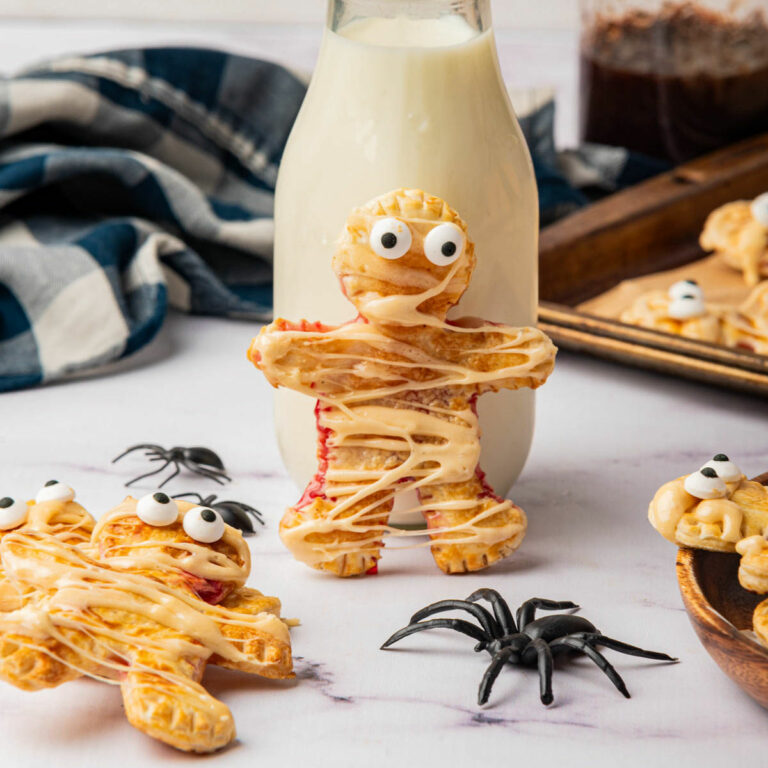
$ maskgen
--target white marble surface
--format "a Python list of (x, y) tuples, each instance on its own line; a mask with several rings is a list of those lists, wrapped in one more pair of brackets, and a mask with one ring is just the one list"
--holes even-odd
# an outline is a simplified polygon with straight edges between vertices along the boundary
[[(719, 766), (730, 760), (761, 761), (768, 715), (725, 678), (699, 645), (682, 608), (675, 581), (675, 550), (653, 531), (644, 517), (648, 499), (658, 485), (721, 450), (738, 457), (747, 473), (765, 469), (767, 416), (765, 402), (566, 354), (539, 396), (537, 433), (529, 463), (512, 496), (529, 512), (530, 528), (522, 549), (500, 566), (478, 576), (442, 576), (424, 549), (385, 553), (379, 576), (343, 581), (318, 574), (295, 562), (279, 543), (276, 530), (282, 507), (296, 496), (282, 468), (273, 436), (269, 387), (243, 356), (254, 327), (246, 323), (172, 316), (156, 342), (122, 373), (1, 396), (2, 493), (30, 494), (52, 476), (75, 486), (85, 506), (98, 516), (122, 498), (122, 482), (144, 466), (139, 459), (110, 466), (109, 459), (127, 445), (149, 439), (166, 445), (206, 443), (220, 452), (234, 478), (225, 495), (255, 503), (265, 514), (269, 525), (251, 540), (254, 558), (252, 585), (283, 598), (285, 614), (303, 621), (293, 634), (298, 680), (284, 685), (219, 671), (208, 674), (211, 688), (233, 709), (240, 742), (211, 760), (221, 766), (306, 762), (313, 765), (478, 765), (481, 761), (608, 766), (619, 758), (624, 766), (668, 765)], [(472, 653), (472, 640), (450, 632), (425, 633), (403, 642), (396, 651), (380, 652), (377, 646), (421, 605), (445, 597), (463, 597), (481, 585), (495, 586), (514, 603), (534, 595), (579, 602), (585, 615), (609, 635), (681, 657), (680, 665), (662, 665), (609, 653), (634, 697), (625, 701), (598, 670), (585, 660), (560, 665), (554, 677), (556, 704), (546, 709), (538, 702), (535, 672), (508, 669), (498, 680), (489, 706), (475, 706), (476, 689), (488, 658)], [(76, 767), (158, 765), (191, 760), (135, 732), (124, 719), (118, 691), (100, 683), (81, 681), (34, 695), (0, 687), (4, 766), (49, 766)], [(212, 483), (184, 477), (173, 483), (171, 490), (218, 490)]]
[[(763, 765), (767, 715), (724, 677), (699, 645), (682, 608), (674, 573), (675, 550), (651, 529), (645, 518), (648, 499), (659, 483), (690, 470), (716, 451), (732, 453), (749, 473), (766, 470), (768, 411), (765, 401), (562, 354), (555, 373), (538, 398), (538, 428), (529, 463), (512, 495), (529, 512), (530, 528), (522, 549), (505, 563), (481, 575), (448, 578), (437, 571), (425, 549), (386, 553), (379, 576), (351, 582), (324, 577), (293, 561), (277, 540), (277, 524), (283, 507), (296, 498), (274, 446), (269, 387), (245, 360), (245, 349), (256, 328), (247, 324), (172, 315), (157, 340), (119, 374), (0, 396), (0, 477), (3, 493), (29, 495), (51, 476), (74, 484), (84, 505), (98, 516), (122, 499), (122, 482), (143, 466), (139, 461), (110, 466), (109, 459), (133, 442), (151, 440), (166, 444), (208, 443), (222, 454), (234, 478), (225, 495), (253, 502), (264, 511), (269, 525), (251, 541), (254, 555), (253, 586), (282, 597), (285, 613), (303, 621), (293, 634), (298, 680), (284, 685), (214, 670), (208, 685), (232, 708), (238, 727), (239, 743), (209, 760), (216, 765), (402, 766), (508, 764), (594, 766), (722, 766), (727, 762)], [(546, 709), (539, 704), (535, 672), (509, 669), (499, 678), (490, 705), (478, 709), (474, 697), (488, 657), (473, 654), (471, 640), (449, 632), (424, 633), (385, 653), (377, 646), (417, 608), (440, 597), (463, 597), (481, 585), (495, 586), (515, 603), (533, 595), (577, 601), (603, 631), (626, 641), (677, 655), (683, 662), (671, 667), (609, 653), (634, 696), (625, 701), (598, 670), (585, 660), (560, 666), (555, 677), (555, 705)], [(100, 683), (80, 681), (34, 695), (1, 686), (2, 766), (84, 768), (179, 764), (196, 760), (165, 748), (132, 729), (124, 719), (118, 691)], [(314, 62), (319, 31), (314, 28), (153, 25), (97, 22), (45, 23), (19, 21), (1, 23), (0, 69), (10, 71), (34, 59), (60, 52), (163, 42), (191, 42), (222, 45), (308, 67)], [(574, 39), (570, 33), (509, 32), (499, 34), (504, 74), (514, 86), (554, 84), (561, 96), (560, 139), (574, 138)], [(183, 477), (170, 490), (218, 490), (215, 486)]]

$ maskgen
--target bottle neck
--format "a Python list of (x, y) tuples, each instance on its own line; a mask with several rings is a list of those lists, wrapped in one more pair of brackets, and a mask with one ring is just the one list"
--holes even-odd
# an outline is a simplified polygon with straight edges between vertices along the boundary
[(373, 20), (387, 20), (424, 21), (447, 19), (453, 17), (459, 22), (463, 21), (474, 33), (481, 33), (491, 27), (490, 0), (385, 0), (328, 0), (327, 27), (334, 32), (339, 32), (352, 23)]

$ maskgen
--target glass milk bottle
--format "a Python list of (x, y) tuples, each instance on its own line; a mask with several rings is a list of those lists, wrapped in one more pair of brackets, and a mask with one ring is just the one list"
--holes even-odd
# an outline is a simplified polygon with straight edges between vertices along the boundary
[[(537, 299), (537, 194), (530, 157), (500, 74), (487, 0), (329, 0), (327, 23), (315, 73), (284, 153), (277, 184), (275, 212), (275, 315), (280, 317), (337, 323), (351, 320), (357, 312), (343, 296), (330, 264), (334, 246), (352, 209), (381, 194), (397, 187), (415, 187), (442, 198), (461, 215), (476, 246), (477, 266), (467, 292), (452, 316), (472, 315), (513, 325), (535, 324)], [(523, 467), (532, 437), (534, 400), (532, 391), (490, 393), (478, 401), (483, 445), (481, 463), (497, 492), (506, 493)], [(281, 454), (294, 481), (302, 488), (316, 470), (316, 435), (312, 401), (282, 388), (276, 394), (276, 424)]]

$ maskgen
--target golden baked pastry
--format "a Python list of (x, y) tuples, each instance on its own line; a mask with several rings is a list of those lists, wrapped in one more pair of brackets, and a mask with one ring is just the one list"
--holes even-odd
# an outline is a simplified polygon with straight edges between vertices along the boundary
[(685, 280), (673, 284), (668, 292), (658, 290), (646, 293), (638, 297), (631, 306), (620, 315), (621, 322), (711, 343), (722, 343), (721, 319), (724, 309), (705, 303), (702, 290), (695, 281)]
[(734, 552), (738, 543), (743, 539), (768, 530), (768, 488), (748, 479), (721, 453), (697, 471), (664, 484), (656, 493), (649, 507), (649, 520), (662, 536), (679, 545), (715, 551)]
[(759, 354), (768, 355), (768, 279), (758, 284), (743, 303), (736, 309), (723, 314), (721, 321), (723, 343), (730, 347), (744, 349)]
[(702, 290), (694, 281), (684, 280), (673, 284), (668, 292), (652, 291), (639, 296), (630, 307), (619, 316), (621, 321), (630, 324), (697, 340), (750, 351), (760, 354), (768, 354), (768, 281), (760, 282), (738, 307), (705, 303)]
[[(64, 542), (75, 545), (83, 544), (89, 541), (95, 524), (93, 517), (75, 500), (75, 493), (70, 487), (56, 481), (49, 481), (38, 493), (36, 499), (27, 501), (19, 500), (6, 496), (0, 499), (0, 540), (11, 531), (30, 530), (49, 534)], [(20, 585), (8, 580), (0, 562), (0, 611), (14, 610), (21, 607), (29, 593), (29, 589), (23, 589)]]
[[(724, 454), (719, 454), (698, 471), (665, 484), (657, 492), (649, 507), (649, 521), (667, 539), (679, 545), (714, 551), (735, 552), (741, 555), (738, 576), (740, 584), (746, 589), (761, 594), (768, 593), (768, 488), (747, 478)], [(758, 606), (753, 616), (754, 630), (764, 643), (768, 646), (768, 600)]]
[(295, 557), (311, 566), (343, 577), (375, 571), (385, 535), (402, 537), (421, 533), (389, 527), (388, 518), (397, 491), (416, 489), (437, 565), (446, 573), (475, 571), (496, 562), (518, 548), (527, 527), (522, 509), (493, 493), (478, 465), (480, 448), (476, 400), (484, 392), (541, 386), (552, 370), (556, 351), (550, 340), (535, 328), (514, 328), (480, 320), (446, 321), (446, 315), (466, 290), (476, 258), (463, 221), (443, 200), (418, 190), (398, 189), (373, 200), (350, 214), (332, 262), (344, 294), (360, 313), (356, 320), (337, 326), (277, 319), (254, 339), (247, 355), (273, 385), (287, 387), (317, 399), (318, 470), (299, 502), (287, 510), (280, 526), (281, 537)]
[(160, 492), (137, 501), (130, 497), (100, 520), (93, 533), (90, 550), (73, 546), (47, 533), (23, 529), (6, 534), (0, 544), (0, 559), (10, 578), (34, 592), (22, 609), (0, 614), (0, 677), (26, 691), (55, 686), (84, 674), (120, 686), (129, 723), (151, 736), (184, 751), (209, 752), (229, 744), (236, 735), (232, 713), (200, 684), (206, 664), (212, 663), (270, 678), (293, 677), (288, 626), (279, 618), (280, 601), (243, 586), (250, 571), (250, 552), (240, 532), (226, 525), (215, 510), (171, 499)]
[(729, 265), (743, 272), (745, 281), (750, 285), (756, 285), (762, 277), (768, 277), (768, 197), (762, 195), (752, 201), (740, 200), (724, 205), (712, 212), (707, 219), (700, 237), (700, 246), (706, 251), (712, 251), (722, 256)]

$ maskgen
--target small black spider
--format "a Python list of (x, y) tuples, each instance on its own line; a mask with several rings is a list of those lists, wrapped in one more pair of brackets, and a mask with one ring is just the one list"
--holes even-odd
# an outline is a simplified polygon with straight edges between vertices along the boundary
[[(571, 602), (533, 598), (526, 601), (519, 607), (514, 618), (508, 605), (499, 593), (493, 589), (483, 588), (474, 592), (465, 600), (443, 600), (425, 607), (411, 617), (411, 623), (393, 634), (380, 648), (385, 649), (407, 636), (416, 632), (438, 628), (450, 628), (478, 640), (474, 651), (487, 651), (493, 658), (483, 677), (478, 690), (478, 705), (484, 705), (489, 698), (493, 684), (505, 664), (515, 665), (538, 666), (540, 685), (540, 697), (543, 704), (547, 705), (553, 702), (552, 683), (553, 656), (563, 653), (582, 652), (598, 666), (625, 697), (630, 695), (620, 675), (595, 646), (603, 646), (624, 654), (659, 660), (676, 662), (678, 660), (663, 653), (647, 651), (603, 635), (585, 618), (569, 614), (558, 614), (535, 619), (535, 609), (552, 610), (575, 609), (580, 607)], [(441, 618), (425, 621), (420, 621), (433, 614), (456, 609), (467, 611), (476, 618), (480, 626), (458, 618)], [(488, 601), (493, 609), (493, 614), (475, 602), (482, 599)]]
[(177, 446), (167, 450), (156, 444), (139, 444), (131, 447), (111, 461), (115, 463), (130, 453), (137, 450), (145, 450), (145, 456), (150, 457), (150, 462), (165, 461), (160, 468), (134, 478), (124, 485), (128, 487), (139, 480), (160, 473), (170, 464), (174, 464), (175, 468), (171, 475), (164, 480), (158, 487), (162, 488), (165, 484), (178, 475), (182, 466), (195, 474), (210, 478), (222, 485), (232, 479), (226, 475), (223, 463), (219, 456), (212, 450), (204, 447), (196, 446), (187, 448)]
[(174, 499), (186, 497), (196, 497), (200, 506), (211, 508), (219, 512), (225, 523), (242, 531), (247, 534), (254, 534), (255, 530), (252, 523), (252, 517), (263, 526), (265, 522), (260, 511), (244, 503), (231, 500), (216, 501), (217, 496), (214, 494), (204, 497), (196, 491), (172, 495)]

